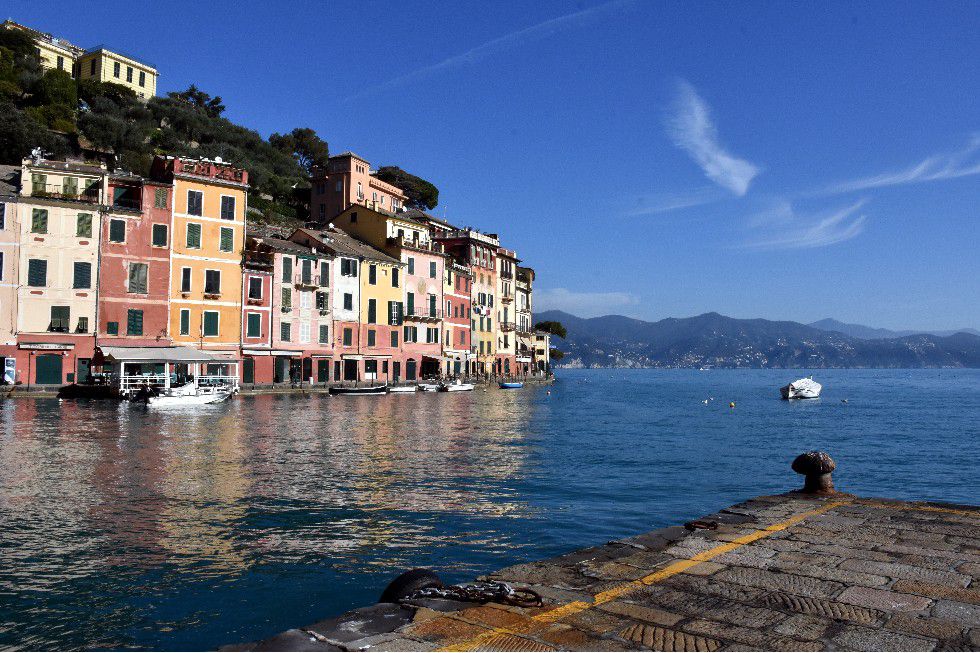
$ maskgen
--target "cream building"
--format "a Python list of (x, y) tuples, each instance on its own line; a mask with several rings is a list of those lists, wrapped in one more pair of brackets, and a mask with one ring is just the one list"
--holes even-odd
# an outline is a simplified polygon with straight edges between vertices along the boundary
[(102, 82), (110, 82), (124, 86), (134, 91), (139, 98), (145, 100), (156, 95), (157, 77), (157, 69), (151, 65), (114, 50), (108, 49), (104, 46), (98, 46), (80, 55), (77, 60), (77, 76), (79, 80), (92, 79)]
[(84, 53), (84, 49), (64, 40), (47, 33), (42, 32), (17, 23), (11, 20), (7, 20), (1, 26), (6, 29), (15, 29), (28, 33), (34, 40), (42, 68), (46, 70), (51, 69), (58, 69), (63, 70), (74, 76), (74, 65), (78, 57)]

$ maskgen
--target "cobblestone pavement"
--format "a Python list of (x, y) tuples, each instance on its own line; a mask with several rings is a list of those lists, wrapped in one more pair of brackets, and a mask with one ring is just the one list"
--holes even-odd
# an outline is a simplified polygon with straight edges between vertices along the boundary
[(520, 608), (495, 604), (477, 605), (428, 600), (409, 605), (380, 604), (229, 650), (457, 650), (529, 651), (594, 650), (736, 651), (741, 650), (980, 650), (980, 507), (868, 500), (841, 494), (821, 499), (789, 494), (752, 499), (703, 518), (691, 527), (668, 528), (542, 561), (513, 566), (485, 577), (535, 589), (546, 600), (543, 608)]

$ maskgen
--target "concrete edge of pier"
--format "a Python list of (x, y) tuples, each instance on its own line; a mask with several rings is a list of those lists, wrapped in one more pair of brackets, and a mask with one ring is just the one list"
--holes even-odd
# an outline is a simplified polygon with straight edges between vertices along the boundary
[(414, 599), (365, 607), (254, 642), (223, 647), (227, 651), (344, 651), (517, 650), (522, 651), (607, 650), (737, 651), (742, 650), (980, 650), (980, 507), (859, 497), (834, 492), (829, 471), (815, 458), (802, 466), (809, 486), (823, 486), (822, 491), (756, 497), (692, 521), (540, 561), (515, 565), (481, 577), (536, 591), (544, 601), (540, 607), (520, 607), (503, 602), (479, 604), (433, 599)]

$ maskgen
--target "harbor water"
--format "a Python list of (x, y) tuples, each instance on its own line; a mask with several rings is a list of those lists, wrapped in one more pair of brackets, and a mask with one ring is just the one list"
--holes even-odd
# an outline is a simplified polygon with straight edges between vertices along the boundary
[(363, 397), (294, 395), (239, 397), (225, 404), (173, 410), (114, 403), (18, 398), (0, 403), (0, 648), (200, 650), (262, 637), (375, 601), (388, 580), (407, 568), (430, 567), (454, 582), (521, 561), (538, 559), (684, 521), (756, 495), (785, 491), (800, 484), (788, 464), (801, 451), (820, 447), (838, 461), (837, 488), (867, 496), (977, 503), (980, 497), (980, 370), (828, 370), (815, 373), (824, 388), (821, 400), (782, 402), (777, 389), (805, 372), (780, 370), (563, 370), (553, 386)]

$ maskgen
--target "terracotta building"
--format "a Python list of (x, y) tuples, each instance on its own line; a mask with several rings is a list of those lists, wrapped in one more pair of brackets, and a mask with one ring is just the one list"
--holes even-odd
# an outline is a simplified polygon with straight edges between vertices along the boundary
[(314, 169), (311, 179), (311, 220), (325, 224), (338, 214), (353, 205), (366, 207), (389, 213), (397, 213), (403, 208), (406, 198), (403, 192), (395, 186), (376, 178), (367, 160), (351, 152), (344, 153), (330, 157), (325, 168)]

